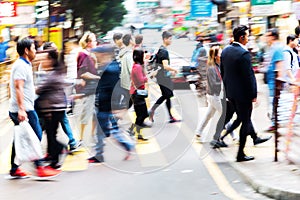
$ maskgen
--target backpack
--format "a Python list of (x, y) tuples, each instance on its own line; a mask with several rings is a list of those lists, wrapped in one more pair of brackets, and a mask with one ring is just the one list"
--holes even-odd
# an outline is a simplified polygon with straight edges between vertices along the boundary
[(160, 49), (158, 49), (158, 51), (151, 56), (149, 61), (148, 64), (148, 75), (151, 79), (155, 78), (158, 72), (161, 68), (157, 63), (158, 53), (159, 55)]

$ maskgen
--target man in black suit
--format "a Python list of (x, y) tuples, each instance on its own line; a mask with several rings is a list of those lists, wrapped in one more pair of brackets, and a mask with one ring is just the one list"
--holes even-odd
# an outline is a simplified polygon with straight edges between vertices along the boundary
[(247, 49), (245, 45), (248, 43), (248, 39), (249, 33), (248, 29), (245, 25), (241, 25), (233, 29), (234, 42), (223, 50), (221, 57), (221, 63), (220, 67), (223, 80), (228, 100), (232, 103), (236, 112), (238, 118), (242, 123), (240, 131), (240, 141), (239, 148), (237, 156), (237, 162), (253, 160), (255, 158), (251, 156), (247, 156), (244, 152), (244, 148), (246, 143), (248, 133), (253, 139), (255, 145), (266, 141), (270, 139), (271, 137), (263, 139), (258, 137), (254, 131), (251, 119), (252, 109), (252, 102), (256, 102), (257, 94), (257, 88), (256, 79), (252, 68), (250, 52)]

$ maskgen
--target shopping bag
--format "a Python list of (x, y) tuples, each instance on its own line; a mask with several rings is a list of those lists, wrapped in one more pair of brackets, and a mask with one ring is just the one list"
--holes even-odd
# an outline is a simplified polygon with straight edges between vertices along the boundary
[(19, 123), (19, 125), (14, 126), (14, 142), (16, 155), (15, 162), (18, 165), (23, 164), (21, 163), (32, 161), (43, 158), (42, 148), (41, 143), (38, 138), (34, 131), (28, 122), (29, 121), (24, 121)]

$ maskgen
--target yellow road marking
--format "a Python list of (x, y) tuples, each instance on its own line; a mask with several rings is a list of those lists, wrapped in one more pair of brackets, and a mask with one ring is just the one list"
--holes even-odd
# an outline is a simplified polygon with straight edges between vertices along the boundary
[(147, 143), (139, 144), (136, 145), (136, 151), (140, 160), (140, 163), (142, 167), (148, 167), (163, 166), (167, 164), (167, 161), (162, 152), (160, 146), (155, 138), (150, 138)]
[(82, 171), (87, 169), (88, 167), (88, 159), (87, 161), (88, 156), (89, 156), (87, 151), (83, 148), (79, 149), (81, 150), (80, 152), (76, 152), (72, 155), (67, 155), (67, 156), (62, 166), (62, 170), (65, 171)]
[[(144, 167), (148, 167), (163, 166), (167, 164), (167, 163), (166, 159), (161, 151), (161, 150), (160, 146), (155, 138), (151, 138), (146, 142), (141, 143), (137, 143), (135, 149), (136, 147), (136, 152), (139, 158), (141, 166)], [(134, 120), (136, 116), (135, 112), (130, 112), (129, 114), (131, 119), (133, 119)]]

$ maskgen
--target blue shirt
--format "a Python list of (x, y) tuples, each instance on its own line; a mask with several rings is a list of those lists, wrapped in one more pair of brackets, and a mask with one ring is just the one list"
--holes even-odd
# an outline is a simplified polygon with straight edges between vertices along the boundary
[(274, 96), (275, 88), (275, 76), (276, 64), (277, 62), (282, 61), (284, 60), (283, 47), (281, 43), (277, 42), (273, 44), (270, 49), (270, 63), (268, 67), (267, 76), (267, 80), (268, 86), (270, 90), (270, 96)]
[(8, 41), (0, 43), (0, 62), (2, 62), (6, 60), (7, 56), (6, 55), (6, 50), (10, 47), (8, 45)]

